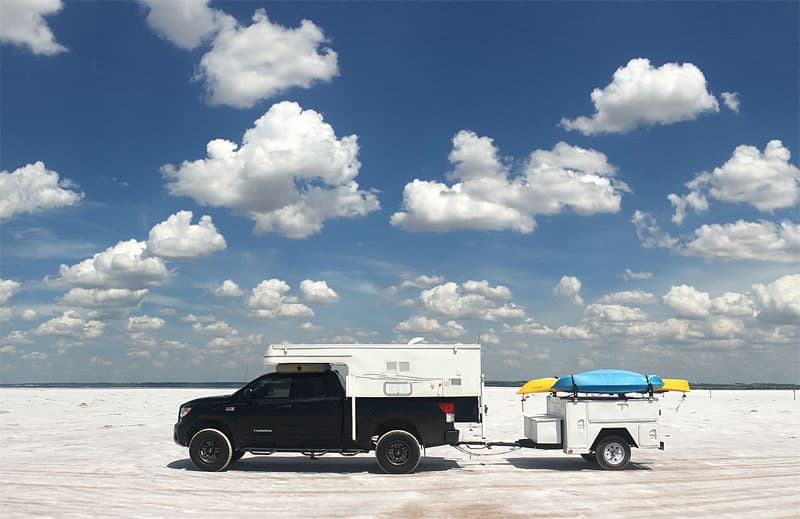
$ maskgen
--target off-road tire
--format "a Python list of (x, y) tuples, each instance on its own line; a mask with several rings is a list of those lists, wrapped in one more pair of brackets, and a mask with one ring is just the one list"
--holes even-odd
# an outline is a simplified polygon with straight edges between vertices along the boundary
[(226, 435), (217, 429), (207, 428), (209, 429), (203, 429), (194, 434), (189, 443), (189, 449), (190, 457), (195, 466), (200, 469), (206, 471), (220, 471), (225, 469), (232, 460), (233, 450), (230, 442)]
[(392, 430), (384, 434), (378, 439), (376, 447), (376, 459), (379, 466), (384, 472), (391, 474), (405, 474), (412, 473), (417, 467), (421, 458), (421, 448), (419, 443), (415, 436), (408, 432), (403, 430)]

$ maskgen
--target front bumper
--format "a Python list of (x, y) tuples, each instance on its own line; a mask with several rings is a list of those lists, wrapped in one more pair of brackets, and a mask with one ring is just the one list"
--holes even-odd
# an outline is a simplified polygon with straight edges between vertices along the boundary
[(182, 432), (180, 426), (179, 428), (180, 423), (175, 423), (173, 430), (173, 439), (176, 444), (184, 447), (188, 445), (185, 437), (185, 433)]

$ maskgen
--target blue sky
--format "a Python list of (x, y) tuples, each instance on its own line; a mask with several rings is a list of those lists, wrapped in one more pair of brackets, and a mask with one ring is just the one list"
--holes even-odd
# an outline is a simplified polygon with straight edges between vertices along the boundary
[(491, 378), (522, 379), (602, 367), (634, 369), (709, 381), (799, 381), (800, 253), (798, 142), (798, 3), (457, 3), (65, 2), (46, 0), (38, 3), (3, 1), (0, 123), (2, 330), (0, 337), (0, 377), (5, 381), (234, 380), (258, 372), (264, 348), (269, 342), (403, 341), (418, 335), (449, 342), (483, 340), (485, 373)]

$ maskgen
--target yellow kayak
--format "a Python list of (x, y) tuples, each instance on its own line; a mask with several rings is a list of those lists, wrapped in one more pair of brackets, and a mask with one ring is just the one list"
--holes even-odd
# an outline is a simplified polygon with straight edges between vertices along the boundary
[(659, 392), (676, 391), (685, 393), (690, 391), (690, 387), (688, 381), (683, 379), (671, 379), (663, 378), (664, 385), (660, 388), (654, 391)]
[(548, 378), (544, 378), (531, 380), (522, 386), (517, 392), (517, 394), (542, 393), (552, 391), (552, 387), (558, 379), (553, 377)]

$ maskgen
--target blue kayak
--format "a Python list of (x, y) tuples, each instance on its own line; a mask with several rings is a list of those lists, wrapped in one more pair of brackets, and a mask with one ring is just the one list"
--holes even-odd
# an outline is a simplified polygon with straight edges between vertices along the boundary
[(634, 372), (621, 370), (595, 370), (582, 373), (560, 377), (552, 387), (553, 390), (569, 392), (600, 393), (610, 394), (629, 393), (643, 393), (661, 388), (664, 383), (661, 377), (654, 375), (646, 375)]

